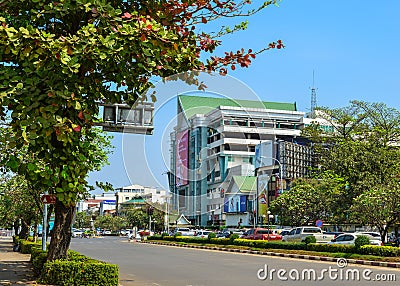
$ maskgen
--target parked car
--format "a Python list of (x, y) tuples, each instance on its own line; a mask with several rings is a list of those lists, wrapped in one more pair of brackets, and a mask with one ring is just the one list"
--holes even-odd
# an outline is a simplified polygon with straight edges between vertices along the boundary
[(72, 237), (76, 238), (77, 237), (81, 237), (83, 235), (84, 231), (79, 229), (73, 229), (72, 232)]
[(324, 234), (330, 235), (334, 235), (334, 239), (335, 238), (339, 235), (343, 234), (344, 232), (327, 231), (323, 231)]
[(195, 231), (190, 229), (191, 228), (186, 228), (182, 227), (180, 228), (176, 228), (174, 232), (174, 234), (177, 233), (181, 233), (182, 236), (193, 236), (195, 235)]
[(383, 244), (381, 240), (375, 237), (371, 236), (367, 234), (361, 233), (346, 233), (339, 235), (335, 238), (331, 240), (330, 244), (345, 244), (354, 245), (356, 239), (360, 236), (365, 236), (369, 237), (371, 246), (372, 245), (377, 245), (382, 246)]
[(359, 233), (366, 234), (372, 236), (376, 238), (381, 239), (381, 236), (379, 232), (367, 232), (361, 231), (363, 232), (356, 232)]
[(199, 238), (207, 238), (210, 233), (212, 233), (212, 231), (200, 230), (196, 230), (195, 233), (194, 237)]
[(334, 239), (334, 235), (328, 234), (324, 234), (321, 228), (317, 227), (307, 226), (303, 226), (301, 227), (297, 227), (291, 230), (287, 235), (283, 236), (282, 240), (284, 241), (297, 242), (303, 242), (307, 236), (313, 236), (316, 238), (316, 242), (319, 243), (327, 243)]
[(270, 229), (260, 228), (254, 228), (249, 230), (248, 230), (244, 236), (241, 237), (244, 239), (263, 240), (282, 240), (282, 236), (278, 234), (274, 233), (274, 231)]
[(289, 234), (292, 229), (282, 229), (279, 234), (283, 237), (284, 236)]
[(232, 234), (236, 234), (240, 237), (242, 236), (244, 232), (242, 230), (238, 229), (224, 229), (224, 230), (218, 233), (217, 234), (217, 238), (229, 238)]

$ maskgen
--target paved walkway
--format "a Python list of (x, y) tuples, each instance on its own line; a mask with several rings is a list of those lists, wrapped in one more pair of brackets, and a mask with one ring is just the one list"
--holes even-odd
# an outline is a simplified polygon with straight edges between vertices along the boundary
[(31, 267), (30, 258), (30, 254), (22, 254), (19, 252), (14, 252), (12, 248), (13, 248), (12, 238), (8, 237), (0, 237), (0, 286), (17, 285), (38, 285), (34, 279), (33, 271)]

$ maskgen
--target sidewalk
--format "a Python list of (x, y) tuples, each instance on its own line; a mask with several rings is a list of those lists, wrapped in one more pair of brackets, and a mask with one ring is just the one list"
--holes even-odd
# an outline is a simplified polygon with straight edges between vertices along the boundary
[(0, 237), (0, 286), (17, 285), (38, 285), (34, 279), (33, 271), (32, 270), (30, 261), (30, 254), (22, 254), (19, 252), (14, 252), (12, 248), (13, 247), (12, 238), (10, 237)]

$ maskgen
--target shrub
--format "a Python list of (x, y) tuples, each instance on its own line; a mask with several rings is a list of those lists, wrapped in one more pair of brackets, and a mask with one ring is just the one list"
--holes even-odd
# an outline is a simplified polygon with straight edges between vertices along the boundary
[(40, 276), (41, 272), (42, 274), (44, 264), (46, 263), (47, 257), (47, 252), (42, 250), (41, 248), (36, 247), (32, 247), (31, 250), (31, 260), (34, 272), (36, 276)]
[(400, 256), (400, 247), (386, 246), (368, 245), (364, 245), (360, 247), (359, 251), (361, 254), (374, 255), (388, 257), (393, 257)]
[(354, 245), (331, 244), (323, 244), (315, 243), (311, 243), (307, 245), (307, 250), (319, 252), (323, 252), (340, 253), (353, 253), (355, 252), (354, 247), (355, 249)]
[(362, 236), (358, 236), (355, 241), (355, 250), (358, 252), (360, 250), (361, 246), (365, 245), (369, 245), (370, 244), (370, 240), (369, 237), (368, 237), (364, 235), (360, 235)]
[(30, 254), (31, 252), (31, 248), (34, 247), (39, 247), (41, 246), (41, 242), (34, 242), (26, 240), (21, 240), (23, 239), (19, 240), (20, 249), (21, 253), (26, 254)]
[(238, 234), (231, 234), (229, 237), (230, 242), (232, 245), (235, 239), (239, 239), (240, 238)]
[(161, 234), (161, 238), (164, 239), (164, 237), (168, 236), (170, 235), (166, 232), (164, 232)]
[(40, 278), (40, 283), (65, 286), (79, 285), (103, 285), (118, 286), (118, 265), (110, 264), (98, 261), (94, 262), (81, 262), (65, 260), (54, 260), (56, 261), (46, 262), (44, 265), (42, 274)]
[(257, 240), (239, 239), (235, 239), (233, 242), (234, 245), (253, 247), (267, 249), (281, 249), (302, 250), (306, 250), (306, 245), (305, 243), (293, 242), (271, 241), (269, 242), (265, 240)]
[(179, 237), (177, 236), (182, 236), (182, 233), (181, 232), (177, 232), (174, 234), (174, 238)]
[(316, 239), (315, 236), (311, 236), (313, 235), (305, 237), (304, 242), (307, 246), (309, 244), (312, 243), (316, 243)]
[(214, 238), (216, 238), (216, 233), (212, 232), (210, 233), (209, 233), (207, 238), (208, 238), (209, 241)]

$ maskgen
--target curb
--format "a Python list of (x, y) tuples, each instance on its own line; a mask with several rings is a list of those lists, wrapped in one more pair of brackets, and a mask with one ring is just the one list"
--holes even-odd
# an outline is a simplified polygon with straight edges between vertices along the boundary
[[(252, 250), (236, 249), (204, 246), (202, 245), (179, 244), (148, 241), (139, 241), (142, 243), (153, 244), (158, 245), (179, 247), (201, 249), (214, 250), (228, 252), (233, 252), (240, 253), (261, 255), (274, 256), (280, 257), (301, 259), (318, 261), (333, 262), (339, 263), (344, 258), (339, 258), (320, 256), (305, 255), (295, 254), (291, 254), (272, 252), (265, 252)], [(346, 262), (352, 264), (384, 267), (393, 268), (400, 268), (400, 263), (390, 262), (372, 261), (352, 259), (346, 259)]]

